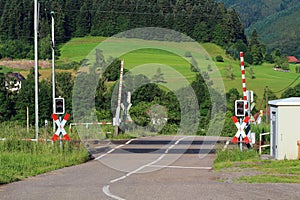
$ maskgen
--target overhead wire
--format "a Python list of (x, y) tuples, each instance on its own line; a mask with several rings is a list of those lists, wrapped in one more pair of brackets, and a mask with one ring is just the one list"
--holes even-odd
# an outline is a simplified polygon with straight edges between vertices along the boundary
[(295, 83), (300, 77), (300, 75), (297, 75), (299, 76), (294, 79), (296, 80), (294, 80), (287, 86), (282, 89), (272, 93), (279, 93), (287, 89)]

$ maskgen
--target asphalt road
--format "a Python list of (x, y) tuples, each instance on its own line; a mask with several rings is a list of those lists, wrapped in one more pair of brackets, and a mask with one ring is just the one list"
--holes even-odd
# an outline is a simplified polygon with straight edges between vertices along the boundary
[[(196, 199), (300, 199), (300, 184), (247, 184), (231, 183), (231, 173), (215, 172), (212, 168), (213, 161), (215, 157), (215, 148), (214, 144), (218, 141), (217, 146), (222, 146), (226, 138), (202, 137), (175, 136), (175, 137), (166, 136), (164, 137), (149, 137), (136, 140), (124, 141), (109, 145), (109, 147), (103, 148), (105, 152), (94, 151), (94, 160), (83, 164), (58, 170), (21, 181), (1, 186), (0, 187), (0, 200), (22, 199), (27, 200), (53, 199), (90, 200), (114, 199), (141, 200)], [(225, 179), (230, 181), (220, 182), (218, 179)]]

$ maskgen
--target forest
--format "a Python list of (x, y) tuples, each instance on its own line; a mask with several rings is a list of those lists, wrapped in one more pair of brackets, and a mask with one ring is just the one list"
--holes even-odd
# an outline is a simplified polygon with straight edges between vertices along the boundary
[[(223, 3), (217, 3), (212, 0), (167, 0), (151, 1), (123, 0), (106, 1), (92, 0), (62, 0), (54, 1), (46, 0), (40, 2), (39, 34), (40, 52), (40, 59), (47, 59), (51, 53), (49, 45), (51, 30), (51, 19), (50, 12), (54, 10), (55, 26), (55, 36), (56, 44), (61, 44), (67, 41), (73, 37), (82, 37), (87, 35), (98, 36), (111, 36), (120, 32), (140, 27), (159, 27), (171, 29), (185, 34), (199, 42), (212, 42), (225, 47), (240, 40), (246, 44), (247, 40), (244, 32), (244, 28), (235, 9), (226, 9)], [(33, 58), (33, 49), (32, 45), (33, 37), (33, 1), (29, 0), (24, 0), (20, 1), (16, 0), (5, 0), (0, 2), (0, 58)]]
[(268, 52), (272, 51), (276, 49), (280, 49), (284, 53), (289, 55), (300, 56), (300, 48), (299, 43), (300, 37), (298, 33), (300, 32), (300, 23), (298, 19), (300, 18), (300, 2), (297, 0), (242, 0), (244, 1), (236, 0), (217, 0), (217, 2), (223, 2), (227, 8), (233, 7), (240, 15), (241, 19), (245, 26), (245, 31), (246, 35), (250, 35), (253, 30), (256, 29), (260, 37), (258, 38), (266, 45)]

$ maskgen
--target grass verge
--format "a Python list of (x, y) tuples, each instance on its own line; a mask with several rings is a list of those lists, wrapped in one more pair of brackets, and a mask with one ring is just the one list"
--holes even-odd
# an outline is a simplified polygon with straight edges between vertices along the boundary
[(214, 169), (217, 171), (223, 171), (232, 173), (244, 171), (258, 172), (250, 176), (241, 176), (236, 180), (237, 182), (256, 183), (300, 183), (300, 161), (296, 160), (283, 160), (279, 161), (273, 160), (261, 160), (258, 155), (256, 151), (252, 150), (246, 151), (241, 152), (238, 148), (234, 150), (218, 151), (217, 153), (217, 157), (214, 162)]
[[(36, 142), (21, 140), (27, 138), (34, 138), (34, 132), (31, 128), (28, 134), (26, 128), (16, 122), (6, 122), (0, 124), (0, 138), (7, 138), (4, 140), (0, 140), (0, 185), (24, 179), (25, 178), (33, 176), (65, 167), (82, 163), (89, 159), (88, 151), (80, 144), (73, 142), (63, 142), (62, 149), (58, 141), (53, 144), (50, 142)], [(77, 139), (75, 134), (70, 134), (71, 139)], [(45, 135), (41, 133), (39, 139), (44, 139)], [(48, 134), (48, 138), (53, 135)]]
[(33, 142), (17, 140), (8, 139), (4, 141), (0, 141), (0, 184), (6, 184), (15, 181), (21, 180), (28, 177), (33, 176), (54, 170), (65, 167), (77, 164), (82, 163), (88, 160), (88, 153), (84, 147), (72, 145), (72, 144), (68, 142), (64, 142), (63, 146), (64, 147), (60, 149), (59, 142), (53, 144), (49, 143), (41, 142)]
[(256, 151), (253, 150), (241, 152), (239, 149), (236, 149), (232, 150), (228, 150), (224, 151), (220, 150), (217, 151), (217, 157), (214, 161), (214, 169), (216, 170), (220, 170), (224, 168), (228, 168), (233, 167), (236, 162), (254, 162), (258, 160), (259, 159), (257, 154)]

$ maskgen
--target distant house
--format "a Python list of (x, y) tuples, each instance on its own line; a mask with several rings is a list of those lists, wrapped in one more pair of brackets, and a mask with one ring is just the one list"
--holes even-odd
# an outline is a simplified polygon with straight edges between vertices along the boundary
[(13, 92), (18, 91), (20, 90), (22, 85), (22, 81), (25, 80), (24, 76), (19, 73), (9, 73), (6, 75), (5, 82), (5, 88), (10, 91)]
[(300, 61), (294, 56), (287, 56), (288, 62), (291, 63), (296, 63), (294, 64), (299, 63), (300, 63)]

